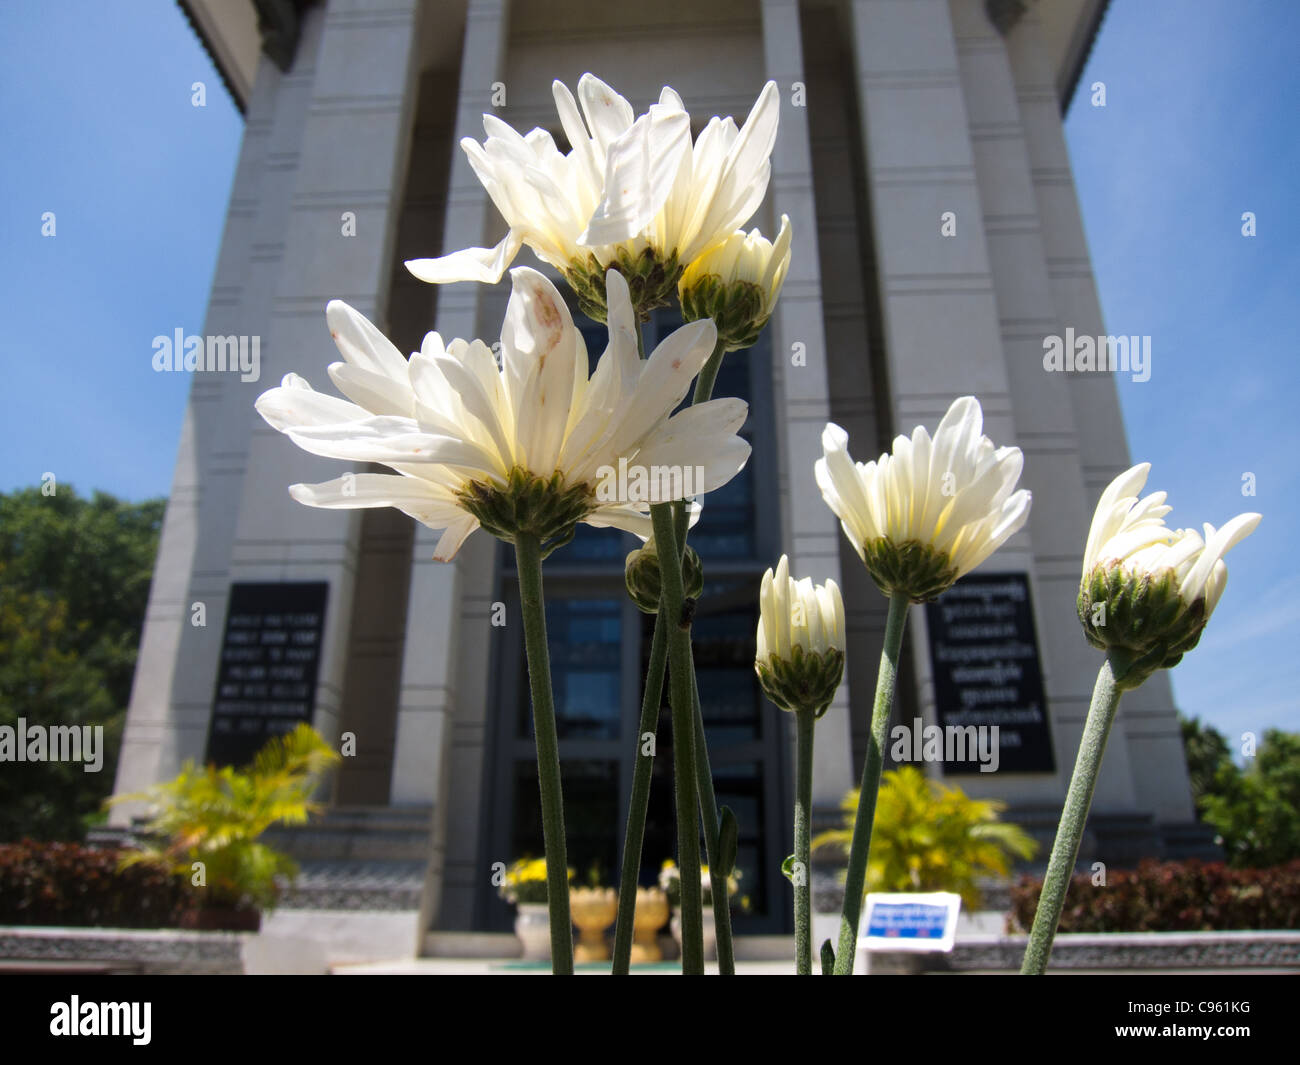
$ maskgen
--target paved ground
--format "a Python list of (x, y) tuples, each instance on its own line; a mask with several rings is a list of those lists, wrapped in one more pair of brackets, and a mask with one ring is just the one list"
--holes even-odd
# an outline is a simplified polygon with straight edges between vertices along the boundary
[[(549, 963), (528, 963), (516, 960), (421, 958), (366, 964), (333, 966), (331, 972), (336, 975), (547, 975), (551, 972)], [(786, 962), (737, 962), (737, 975), (794, 975), (793, 960)], [(680, 963), (675, 961), (633, 966), (632, 973), (638, 975), (680, 975)], [(577, 975), (609, 975), (609, 962), (599, 963), (578, 963), (575, 967)], [(705, 965), (708, 973), (717, 974), (716, 962)]]

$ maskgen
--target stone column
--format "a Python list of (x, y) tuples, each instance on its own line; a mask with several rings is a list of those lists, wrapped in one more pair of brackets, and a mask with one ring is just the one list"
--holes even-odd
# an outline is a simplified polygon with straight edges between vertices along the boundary
[[(986, 235), (997, 296), (1000, 330), (1026, 471), (1021, 482), (1035, 494), (1028, 525), (1034, 546), (1035, 608), (1038, 617), (1043, 671), (1059, 782), (1038, 778), (1039, 788), (1021, 791), (1020, 800), (1055, 799), (1069, 779), (1101, 658), (1084, 644), (1075, 606), (1091, 509), (1085, 491), (1074, 409), (1067, 376), (1043, 370), (1044, 337), (1062, 333), (1053, 302), (1017, 89), (1003, 42), (978, 0), (954, 0), (952, 6)], [(1134, 798), (1129, 780), (1127, 745), (1112, 742), (1094, 801), (1095, 810), (1130, 809)], [(987, 781), (990, 794), (998, 782)]]
[[(185, 758), (202, 759), (210, 719), (230, 577), (230, 549), (248, 457), (256, 396), (268, 386), (269, 373), (254, 382), (242, 382), (237, 374), (197, 373), (193, 380), (155, 566), (115, 785), (116, 793), (134, 792), (176, 774)], [(289, 199), (298, 170), (298, 148), (310, 94), (320, 26), (319, 13), (312, 12), (294, 67), (285, 75), (263, 55), (248, 104), (245, 128), (205, 323), (205, 335), (267, 336), (272, 290), (282, 261)], [(113, 809), (112, 823), (125, 825), (134, 811), (131, 803)], [(195, 604), (202, 604), (205, 626), (195, 626)]]
[[(339, 358), (324, 319), (325, 304), (334, 297), (345, 300), (383, 329), (396, 223), (410, 137), (416, 76), (419, 4), (414, 0), (356, 0), (307, 11), (302, 48), (315, 50), (316, 58), (298, 149), (280, 161), (293, 178), (283, 241), (273, 252), (278, 264), (263, 352), (263, 388), (272, 386), (288, 371), (299, 372), (321, 390), (332, 391), (325, 367)], [(337, 737), (340, 694), (347, 653), (360, 521), (359, 511), (322, 511), (297, 504), (287, 493), (289, 483), (330, 479), (341, 473), (339, 461), (311, 457), (258, 419), (254, 423), (231, 555), (230, 581), (328, 581), (329, 587), (314, 724), (331, 743)]]
[[(769, 196), (776, 226), (782, 214), (789, 215), (793, 233), (791, 265), (772, 322), (772, 364), (777, 432), (781, 434), (780, 463), (783, 540), (788, 549), (792, 575), (812, 577), (817, 584), (833, 578), (840, 586), (839, 523), (824, 503), (811, 472), (821, 453), (820, 435), (830, 418), (827, 361), (809, 130), (804, 97), (793, 103), (795, 86), (805, 86), (798, 0), (762, 0), (763, 47), (767, 76), (777, 82), (781, 100), (780, 126), (773, 154)], [(847, 671), (834, 703), (818, 724), (814, 756), (814, 804), (835, 808), (853, 783)], [(801, 345), (801, 366), (791, 362), (795, 345)]]
[[(1046, 281), (1042, 295), (1059, 330), (1072, 326), (1076, 335), (1100, 336), (1105, 332), (1070, 164), (1052, 70), (1043, 43), (1039, 16), (1031, 7), (1006, 37), (1005, 54), (1020, 115), (1016, 130), (1020, 197), (1037, 208), (1038, 229), (1035, 241)], [(1162, 670), (1124, 698), (1107, 754), (1108, 763), (1119, 736), (1126, 740), (1133, 792), (1139, 809), (1153, 812), (1158, 823), (1184, 825), (1194, 820), (1184, 752), (1168, 672)], [(1059, 380), (1072, 408), (1077, 457), (1084, 493), (1082, 522), (1089, 523), (1098, 497), (1112, 478), (1132, 465), (1114, 375), (1103, 372), (1046, 375)], [(1063, 598), (1068, 584), (1080, 574), (1061, 575)], [(1077, 538), (1080, 557), (1088, 526), (1084, 524)], [(1087, 106), (1087, 93), (1081, 90), (1074, 106)], [(1097, 655), (1092, 654), (1086, 665), (1095, 673)], [(1148, 489), (1159, 488), (1158, 468)], [(1081, 706), (1086, 710), (1091, 680)], [(1122, 333), (1127, 323), (1112, 323)]]
[[(434, 920), (446, 927), (470, 927), (487, 719), (488, 632), (496, 541), (481, 531), (473, 535), (452, 564), (432, 561), (439, 533), (419, 525), (415, 536), (391, 789), (393, 804), (433, 804), (433, 849), (421, 920), (426, 930)], [(492, 83), (504, 78), (509, 5), (503, 0), (470, 0), (467, 9), (443, 246), (423, 253), (429, 256), (496, 241), (490, 230), (501, 222), (458, 143), (464, 136), (482, 140), (482, 115), (491, 112)], [(436, 327), (445, 340), (480, 336), (480, 312), (486, 288), (473, 282), (430, 288), (430, 304), (437, 306)], [(471, 698), (456, 698), (462, 686), (471, 691)], [(499, 327), (498, 321), (484, 338), (490, 343)], [(439, 911), (455, 906), (454, 916)], [(454, 750), (456, 771), (449, 764)]]
[[(989, 94), (1001, 102), (1006, 94), (962, 76), (968, 63), (959, 60), (957, 31), (965, 38), (973, 15), (959, 4), (960, 29), (955, 31), (947, 0), (852, 0), (851, 22), (871, 207), (876, 231), (887, 370), (897, 431), (908, 432), (919, 423), (932, 430), (955, 396), (977, 395), (985, 412), (985, 432), (999, 445), (1019, 444), (1026, 452), (1025, 486), (1036, 492), (1030, 523), (983, 567), (1028, 572), (1047, 692), (1074, 693), (1079, 655), (1069, 645), (1071, 618), (1057, 616), (1057, 574), (1072, 565), (1058, 558), (1078, 525), (1079, 472), (1061, 468), (1061, 434), (1069, 435), (1069, 411), (1060, 382), (1036, 380), (1022, 365), (1017, 319), (1052, 314), (1045, 292), (1034, 303), (1031, 262), (1005, 256), (1003, 242), (989, 232), (987, 214), (1025, 214), (1033, 204), (999, 205), (1008, 192), (981, 185), (1001, 180), (1001, 171), (980, 162), (971, 135), (971, 108), (981, 123)], [(1053, 714), (1048, 712), (1058, 759), (1056, 774), (999, 774), (992, 780), (964, 776), (972, 792), (1031, 802), (1056, 802), (1064, 792), (1083, 719), (1062, 721)], [(913, 610), (909, 622), (922, 714), (928, 723), (936, 719), (923, 611)], [(1117, 806), (1132, 807), (1132, 788), (1123, 749), (1108, 761), (1098, 792)], [(945, 237), (941, 225), (948, 211), (956, 232)], [(1032, 286), (1027, 292), (1010, 291), (1022, 281)], [(991, 261), (991, 239), (995, 242), (999, 258)]]

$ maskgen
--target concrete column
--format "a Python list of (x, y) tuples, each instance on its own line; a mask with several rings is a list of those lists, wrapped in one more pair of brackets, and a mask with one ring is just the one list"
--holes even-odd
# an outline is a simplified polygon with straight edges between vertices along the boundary
[[(1075, 607), (1082, 557), (1091, 515), (1082, 474), (1074, 409), (1067, 376), (1043, 370), (1043, 338), (1062, 333), (1052, 298), (1017, 89), (1004, 44), (978, 0), (953, 0), (952, 8), (982, 208), (982, 219), (995, 283), (1001, 335), (1019, 439), (1027, 463), (1022, 483), (1035, 494), (1028, 525), (1034, 547), (1035, 609), (1039, 621), (1040, 647), (1060, 789), (1068, 783), (1101, 658), (1084, 645)], [(1126, 745), (1112, 742), (1093, 808), (1130, 810), (1133, 799)], [(1056, 798), (1056, 782), (1029, 776), (1017, 799)], [(991, 779), (972, 790), (995, 792), (999, 782)]]
[[(270, 383), (265, 371), (258, 381), (242, 382), (237, 374), (197, 373), (193, 380), (156, 561), (115, 786), (116, 793), (134, 792), (176, 774), (185, 758), (202, 759), (211, 711), (230, 576), (230, 553), (254, 417), (253, 401)], [(262, 56), (248, 105), (245, 129), (205, 323), (205, 335), (245, 335), (266, 338), (272, 289), (280, 266), (290, 193), (297, 173), (297, 151), (313, 78), (318, 15), (312, 14), (293, 69), (283, 75), (268, 58)], [(125, 825), (133, 812), (130, 804), (113, 809), (112, 823)], [(192, 626), (192, 606), (203, 603), (207, 626)]]
[[(780, 127), (773, 153), (769, 196), (777, 226), (781, 215), (789, 215), (793, 232), (791, 265), (770, 327), (772, 331), (775, 421), (779, 435), (783, 542), (789, 553), (792, 574), (822, 583), (829, 578), (844, 586), (840, 571), (839, 524), (822, 499), (811, 472), (821, 453), (820, 436), (830, 416), (827, 361), (810, 141), (806, 105), (792, 105), (793, 86), (805, 84), (798, 0), (762, 0), (763, 49), (767, 76), (777, 82), (781, 99)], [(814, 754), (814, 803), (834, 808), (854, 784), (847, 671), (834, 703), (819, 723)], [(806, 362), (795, 366), (790, 358), (796, 344), (801, 345)]]
[[(304, 22), (303, 51), (317, 55), (298, 150), (283, 157), (282, 165), (295, 173), (283, 241), (276, 249), (276, 279), (263, 351), (263, 389), (291, 370), (302, 374), (320, 390), (332, 391), (325, 368), (338, 357), (323, 317), (329, 299), (344, 299), (384, 328), (383, 319), (413, 111), (419, 6), (416, 0), (353, 0), (309, 9)], [(340, 694), (346, 661), (360, 522), (360, 512), (316, 510), (291, 500), (286, 487), (292, 482), (325, 480), (339, 475), (341, 463), (308, 455), (258, 419), (254, 423), (231, 555), (230, 581), (327, 580), (329, 589), (314, 724), (331, 741), (337, 736)], [(344, 212), (355, 214), (355, 235), (344, 235)]]
[[(1042, 26), (1032, 6), (1008, 35), (1004, 48), (1020, 117), (1015, 130), (1019, 200), (1035, 207), (1038, 223), (1034, 243), (1041, 258), (1038, 275), (1046, 279), (1041, 297), (1060, 330), (1071, 326), (1077, 335), (1105, 335), (1104, 327), (1068, 155), (1053, 74), (1042, 41)], [(1133, 793), (1139, 809), (1153, 812), (1159, 823), (1187, 823), (1194, 819), (1183, 747), (1168, 674), (1162, 670), (1133, 692), (1126, 693), (1106, 757), (1109, 763), (1118, 737), (1125, 738)], [(1041, 376), (1062, 382), (1072, 409), (1076, 450), (1084, 494), (1076, 551), (1080, 556), (1095, 504), (1108, 481), (1132, 464), (1119, 405), (1115, 377), (1103, 371)], [(1061, 596), (1077, 591), (1078, 571), (1061, 574)], [(1095, 672), (1098, 655), (1087, 658), (1088, 669)], [(1129, 331), (1126, 323), (1112, 323), (1120, 333)], [(1157, 469), (1150, 490), (1159, 488)], [(1086, 710), (1091, 681), (1081, 706)], [(1086, 106), (1086, 94), (1075, 105)]]
[[(496, 541), (484, 532), (475, 533), (452, 564), (432, 561), (438, 533), (420, 525), (415, 536), (391, 789), (392, 803), (433, 803), (433, 849), (421, 926), (469, 927), (485, 756), (489, 629)], [(509, 5), (503, 0), (470, 0), (467, 8), (443, 245), (421, 253), (430, 257), (464, 247), (496, 242), (492, 227), (502, 224), (458, 143), (464, 136), (482, 140), (482, 115), (491, 112), (492, 83), (504, 79)], [(501, 322), (479, 324), (485, 286), (467, 282), (430, 289), (430, 305), (437, 304), (436, 327), (445, 340), (477, 337), (483, 329), (490, 344)], [(456, 698), (462, 685), (472, 694), (470, 698)]]
[[(852, 0), (851, 29), (880, 284), (888, 376), (896, 429), (904, 434), (920, 423), (932, 430), (955, 396), (971, 393), (979, 398), (985, 414), (985, 432), (999, 445), (1017, 444), (1027, 451), (1025, 486), (1037, 491), (1030, 525), (982, 567), (988, 570), (1022, 570), (1029, 574), (1047, 690), (1074, 691), (1073, 678), (1059, 679), (1053, 667), (1066, 668), (1070, 618), (1059, 618), (1052, 607), (1057, 586), (1040, 583), (1070, 565), (1052, 557), (1078, 524), (1078, 473), (1059, 490), (1051, 482), (1058, 460), (1042, 461), (1059, 445), (1060, 423), (1050, 419), (1070, 413), (1059, 384), (1031, 381), (1006, 343), (1016, 339), (1014, 318), (1050, 315), (1050, 305), (1017, 291), (1016, 300), (1030, 299), (1030, 310), (1012, 308), (1010, 332), (1004, 332), (997, 277), (1019, 284), (1033, 271), (1028, 260), (1006, 265), (992, 260), (984, 197), (996, 203), (1003, 190), (983, 190), (983, 182), (1001, 181), (1000, 172), (982, 168), (971, 135), (971, 108), (980, 117), (991, 89), (963, 76), (956, 32), (947, 0)], [(1056, 802), (1064, 791), (1073, 759), (1081, 723), (1063, 722), (1050, 718), (1058, 754), (1056, 774), (999, 774), (992, 780), (964, 777), (972, 792), (1030, 801)], [(934, 697), (923, 614), (914, 609), (909, 624), (923, 718), (935, 721)], [(1132, 808), (1130, 774), (1122, 751), (1109, 761), (1100, 790), (1116, 805)], [(982, 4), (958, 7), (963, 40), (975, 10), (982, 18)], [(944, 236), (941, 226), (946, 211), (955, 216), (955, 235)], [(1036, 410), (1038, 403), (1054, 399), (1057, 407)]]

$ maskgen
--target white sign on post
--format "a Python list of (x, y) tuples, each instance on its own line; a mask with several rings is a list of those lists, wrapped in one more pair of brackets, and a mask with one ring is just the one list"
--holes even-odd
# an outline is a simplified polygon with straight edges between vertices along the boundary
[(896, 952), (950, 952), (953, 948), (961, 900), (958, 894), (944, 892), (925, 893), (869, 893), (866, 897), (866, 912), (861, 927), (859, 950)]

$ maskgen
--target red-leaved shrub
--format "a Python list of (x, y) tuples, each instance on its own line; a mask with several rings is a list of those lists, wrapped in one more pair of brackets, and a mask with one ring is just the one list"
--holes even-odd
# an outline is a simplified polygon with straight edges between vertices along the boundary
[[(1292, 930), (1300, 928), (1300, 860), (1267, 869), (1231, 869), (1223, 863), (1205, 863), (1195, 860), (1180, 862), (1147, 860), (1135, 870), (1107, 870), (1106, 884), (1094, 886), (1090, 875), (1075, 875), (1068, 890), (1059, 928), (1061, 933), (1098, 932), (1244, 930)], [(1031, 927), (1043, 881), (1024, 876), (1012, 889), (1008, 925), (1010, 931), (1023, 932)]]
[(0, 845), (0, 925), (22, 925), (137, 928), (177, 927), (181, 914), (194, 907), (194, 896), (187, 880), (155, 867), (140, 864), (118, 872), (117, 865), (121, 852), (115, 848), (94, 848), (75, 843), (25, 841)]

